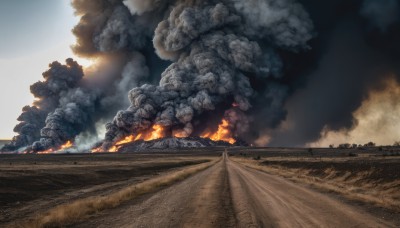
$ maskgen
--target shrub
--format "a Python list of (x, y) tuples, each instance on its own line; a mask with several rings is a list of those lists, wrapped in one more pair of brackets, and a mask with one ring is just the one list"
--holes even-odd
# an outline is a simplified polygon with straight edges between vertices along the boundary
[(314, 149), (310, 148), (309, 147), (308, 152), (312, 157), (314, 155), (313, 150)]
[(347, 156), (352, 157), (357, 157), (358, 155), (358, 154), (351, 152), (347, 154), (349, 155)]

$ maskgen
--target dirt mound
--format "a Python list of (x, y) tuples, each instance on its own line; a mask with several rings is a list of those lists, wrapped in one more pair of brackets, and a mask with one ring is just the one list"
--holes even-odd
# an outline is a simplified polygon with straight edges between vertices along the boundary
[(165, 138), (149, 141), (142, 141), (144, 140), (136, 141), (131, 143), (123, 144), (118, 151), (119, 152), (123, 153), (140, 151), (154, 149), (163, 149), (194, 148), (214, 147), (237, 146), (242, 146), (243, 142), (233, 144), (223, 141), (214, 141), (208, 138), (194, 137), (180, 138), (168, 137), (170, 138)]

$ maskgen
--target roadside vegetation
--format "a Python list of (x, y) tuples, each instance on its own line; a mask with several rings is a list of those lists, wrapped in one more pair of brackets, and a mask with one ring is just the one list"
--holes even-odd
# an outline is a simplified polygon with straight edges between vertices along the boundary
[(171, 185), (182, 180), (215, 164), (220, 159), (216, 158), (208, 162), (191, 166), (159, 176), (131, 186), (126, 187), (118, 191), (108, 195), (91, 197), (80, 199), (70, 203), (63, 204), (49, 210), (43, 214), (39, 214), (32, 218), (26, 221), (20, 222), (14, 224), (15, 227), (27, 227), (31, 228), (48, 227), (65, 227), (86, 219), (104, 210), (114, 208), (125, 202), (136, 198), (145, 194), (155, 192), (163, 188)]
[(271, 174), (281, 176), (294, 182), (306, 184), (321, 190), (340, 194), (348, 199), (368, 203), (400, 213), (400, 159), (396, 159), (390, 160), (382, 158), (373, 158), (364, 161), (363, 158), (325, 158), (321, 160), (314, 158), (300, 160), (299, 158), (279, 158), (249, 159), (252, 157), (236, 156), (231, 158), (233, 161), (241, 163), (248, 167), (253, 168)]

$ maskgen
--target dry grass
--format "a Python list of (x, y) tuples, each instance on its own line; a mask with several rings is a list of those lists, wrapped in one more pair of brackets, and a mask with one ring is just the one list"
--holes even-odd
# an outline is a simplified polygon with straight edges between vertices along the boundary
[(14, 225), (14, 227), (27, 227), (31, 228), (48, 227), (61, 227), (73, 224), (83, 220), (103, 210), (114, 208), (124, 202), (131, 200), (147, 193), (154, 192), (164, 187), (171, 185), (207, 168), (213, 165), (220, 160), (216, 159), (215, 160), (205, 163), (197, 165), (154, 178), (132, 186), (127, 187), (117, 192), (104, 196), (91, 197), (83, 199), (70, 203), (58, 206), (41, 215), (38, 215), (34, 218)]
[(243, 164), (248, 167), (263, 171), (267, 173), (284, 177), (292, 181), (306, 184), (321, 190), (337, 193), (349, 199), (368, 203), (395, 211), (400, 212), (400, 180), (398, 180), (386, 183), (378, 183), (375, 181), (369, 180), (368, 177), (374, 170), (372, 169), (368, 171), (355, 173), (357, 174), (348, 172), (342, 173), (330, 168), (321, 171), (324, 173), (318, 177), (312, 174), (312, 170), (304, 168), (289, 168), (277, 165), (272, 165), (266, 166), (257, 161), (241, 158), (230, 158), (233, 160)]

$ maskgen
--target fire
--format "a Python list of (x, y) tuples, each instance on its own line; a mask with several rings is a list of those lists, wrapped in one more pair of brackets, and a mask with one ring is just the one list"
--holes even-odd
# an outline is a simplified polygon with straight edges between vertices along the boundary
[(38, 154), (50, 154), (56, 152), (54, 151), (65, 150), (72, 147), (73, 145), (74, 144), (70, 141), (67, 141), (66, 143), (62, 145), (58, 148), (56, 149), (52, 148), (47, 150), (38, 152)]
[(90, 151), (93, 153), (98, 153), (103, 152), (101, 147), (97, 147), (99, 148), (95, 148)]
[(223, 119), (221, 123), (218, 127), (218, 129), (215, 133), (209, 132), (204, 133), (201, 137), (204, 138), (208, 138), (214, 141), (225, 141), (231, 143), (229, 144), (233, 144), (237, 141), (232, 137), (232, 134), (229, 128), (229, 122), (225, 119)]
[(108, 151), (114, 153), (114, 152), (118, 152), (118, 151), (120, 148), (120, 146), (115, 145), (111, 147)]
[(49, 149), (44, 151), (38, 152), (38, 154), (50, 154), (54, 152), (54, 150), (53, 149)]
[(162, 126), (158, 125), (154, 125), (153, 127), (153, 131), (151, 132), (150, 136), (144, 139), (144, 141), (148, 141), (162, 138), (164, 135), (164, 128)]
[[(159, 125), (155, 124), (157, 125), (153, 125), (152, 129), (149, 131), (140, 133), (136, 135), (132, 135), (128, 136), (121, 140), (117, 142), (109, 149), (108, 148), (108, 152), (118, 152), (118, 151), (122, 146), (123, 145), (132, 142), (139, 141), (137, 140), (149, 141), (162, 138), (165, 137), (165, 130), (163, 126)], [(100, 147), (92, 150), (92, 153), (95, 153), (102, 152), (102, 148)]]
[(174, 132), (174, 137), (177, 138), (183, 138), (187, 137), (186, 133), (180, 132), (176, 132), (175, 134)]
[(64, 150), (72, 147), (73, 145), (74, 144), (70, 141), (66, 141), (68, 142), (66, 143), (65, 144), (61, 146), (61, 150)]

